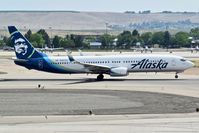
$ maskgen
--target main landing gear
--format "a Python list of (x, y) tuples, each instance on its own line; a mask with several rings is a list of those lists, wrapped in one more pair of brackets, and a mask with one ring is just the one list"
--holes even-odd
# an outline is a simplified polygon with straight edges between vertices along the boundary
[(99, 74), (97, 77), (98, 82), (99, 81), (102, 81), (104, 79), (104, 75), (103, 74)]
[(178, 73), (176, 73), (175, 78), (178, 79)]

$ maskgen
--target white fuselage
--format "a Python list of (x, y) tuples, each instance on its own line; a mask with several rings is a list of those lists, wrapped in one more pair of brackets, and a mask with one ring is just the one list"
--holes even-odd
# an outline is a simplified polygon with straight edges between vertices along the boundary
[[(128, 73), (129, 72), (178, 72), (176, 73), (182, 72), (187, 69), (193, 67), (193, 63), (187, 60), (182, 57), (171, 55), (159, 55), (149, 54), (146, 54), (142, 55), (117, 55), (97, 56), (74, 56), (75, 60), (86, 64), (90, 64), (95, 65), (104, 66), (112, 68), (117, 68), (122, 67), (127, 68)], [(67, 56), (53, 56), (44, 58), (46, 61), (47, 59), (49, 64), (50, 62), (52, 66), (58, 66), (59, 68), (71, 71), (71, 73), (89, 73), (90, 71), (82, 65), (74, 62), (71, 62)]]

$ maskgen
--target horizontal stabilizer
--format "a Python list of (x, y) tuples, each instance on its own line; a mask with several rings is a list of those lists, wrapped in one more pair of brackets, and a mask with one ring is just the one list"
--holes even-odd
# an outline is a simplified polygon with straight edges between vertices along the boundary
[(29, 60), (23, 59), (18, 59), (14, 57), (11, 59), (18, 62), (27, 62)]

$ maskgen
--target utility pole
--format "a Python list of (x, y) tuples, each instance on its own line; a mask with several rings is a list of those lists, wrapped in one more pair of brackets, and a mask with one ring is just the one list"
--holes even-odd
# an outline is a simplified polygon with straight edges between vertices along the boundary
[(8, 36), (7, 35), (7, 31), (6, 26), (3, 26), (4, 35), (3, 33), (4, 37)]
[(106, 27), (106, 34), (109, 32), (107, 31), (108, 29), (107, 30), (108, 24), (107, 22), (105, 23)]
[(52, 27), (49, 27), (50, 35), (50, 45), (52, 49)]

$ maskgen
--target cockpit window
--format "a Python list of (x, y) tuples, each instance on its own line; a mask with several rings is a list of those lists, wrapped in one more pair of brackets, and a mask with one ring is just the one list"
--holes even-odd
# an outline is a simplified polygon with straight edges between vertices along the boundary
[(185, 59), (179, 59), (184, 62), (187, 60)]

